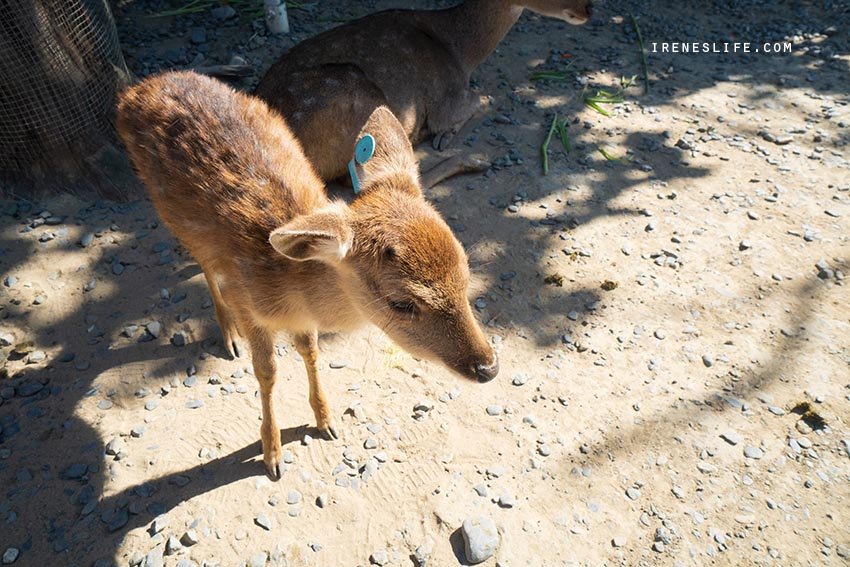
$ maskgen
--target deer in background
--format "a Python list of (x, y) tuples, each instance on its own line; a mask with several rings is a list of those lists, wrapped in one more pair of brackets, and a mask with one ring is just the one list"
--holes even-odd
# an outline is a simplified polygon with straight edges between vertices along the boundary
[[(344, 175), (352, 144), (373, 110), (380, 106), (388, 106), (398, 118), (412, 143), (417, 144), (432, 135), (435, 149), (444, 150), (458, 130), (477, 112), (481, 101), (469, 88), (471, 74), (498, 45), (520, 16), (524, 8), (578, 25), (588, 21), (592, 10), (592, 0), (467, 0), (456, 7), (438, 11), (394, 10), (380, 12), (332, 29), (297, 44), (271, 67), (256, 88), (255, 94), (283, 114), (321, 178), (329, 182)], [(430, 187), (453, 175), (484, 169), (490, 164), (479, 156), (455, 157), (440, 163), (423, 175), (424, 185)]]
[(215, 80), (189, 72), (171, 72), (148, 79), (120, 95), (116, 126), (162, 220), (200, 265), (208, 283), (226, 348), (235, 356), (237, 338), (247, 339), (263, 403), (261, 433), (265, 466), (272, 479), (280, 478), (281, 442), (271, 399), (276, 376), (274, 338), (276, 331), (289, 331), (307, 369), (310, 402), (320, 431), (330, 440), (339, 436), (318, 376), (318, 331), (346, 331), (371, 321), (413, 355), (436, 359), (463, 376), (483, 383), (494, 378), (498, 371), (497, 357), (474, 318), (467, 297), (469, 270), (465, 252), (437, 211), (423, 199), (414, 154), (404, 129), (385, 106), (372, 110), (361, 131), (372, 135), (377, 145), (373, 158), (358, 168), (362, 191), (350, 205), (330, 199), (285, 121), (257, 98), (237, 92)]

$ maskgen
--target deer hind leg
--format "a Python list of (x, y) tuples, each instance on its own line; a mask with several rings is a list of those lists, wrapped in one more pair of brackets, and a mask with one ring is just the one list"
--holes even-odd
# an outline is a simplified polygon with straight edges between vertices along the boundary
[(481, 100), (470, 91), (466, 89), (455, 96), (448, 97), (446, 101), (441, 101), (439, 108), (430, 109), (428, 117), (428, 129), (433, 132), (432, 147), (438, 151), (444, 151), (452, 145), (458, 132), (478, 113), (482, 106)]
[(309, 398), (317, 423), (317, 427), (324, 437), (329, 440), (338, 439), (338, 433), (333, 421), (324, 390), (319, 380), (317, 365), (318, 351), (318, 342), (317, 331), (309, 333), (299, 334), (294, 337), (295, 346), (305, 363), (309, 384)]
[(422, 185), (426, 188), (431, 188), (447, 179), (458, 175), (483, 171), (489, 168), (491, 163), (485, 155), (481, 154), (462, 154), (447, 158), (421, 174)]
[(254, 373), (259, 383), (261, 396), (262, 414), (261, 436), (264, 462), (268, 475), (274, 480), (279, 480), (281, 476), (280, 467), (282, 455), (280, 432), (275, 419), (273, 403), (273, 391), (276, 379), (276, 366), (274, 356), (274, 348), (272, 335), (266, 330), (255, 325), (244, 325), (247, 329), (247, 338), (251, 351)]
[(220, 285), (215, 273), (208, 269), (203, 269), (204, 273), (211, 295), (214, 304), (216, 315), (221, 331), (225, 349), (232, 358), (237, 358), (241, 355), (237, 339), (241, 336), (238, 329), (236, 322), (229, 310), (226, 302), (223, 297)]

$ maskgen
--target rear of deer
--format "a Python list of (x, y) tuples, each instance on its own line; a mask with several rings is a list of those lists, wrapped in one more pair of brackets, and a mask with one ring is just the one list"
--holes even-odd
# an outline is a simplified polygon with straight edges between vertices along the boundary
[(465, 377), (486, 383), (499, 372), (496, 356), (475, 320), (467, 299), (469, 272), (465, 253), (441, 217), (422, 197), (417, 166), (407, 134), (389, 110), (381, 106), (372, 113), (362, 131), (376, 138), (375, 156), (359, 169), (362, 191), (350, 205), (329, 200), (323, 186), (283, 119), (260, 101), (206, 77), (184, 72), (163, 74), (145, 81), (122, 94), (118, 110), (118, 130), (162, 220), (201, 266), (208, 283), (226, 348), (236, 356), (239, 338), (248, 342), (261, 394), (263, 417), (261, 431), (266, 469), (274, 479), (280, 476), (281, 443), (271, 398), (275, 382), (274, 333), (288, 330), (307, 368), (310, 401), (320, 432), (332, 439), (338, 434), (319, 378), (317, 336), (320, 331), (345, 331), (371, 321), (412, 354), (439, 360)]
[[(373, 110), (383, 104), (396, 114), (413, 144), (432, 136), (434, 147), (443, 151), (459, 129), (478, 111), (479, 99), (469, 86), (472, 73), (491, 54), (526, 9), (577, 25), (587, 22), (592, 12), (592, 0), (465, 0), (454, 7), (441, 10), (392, 10), (375, 13), (324, 32), (295, 45), (270, 68), (256, 88), (256, 94), (286, 117), (319, 176), (328, 181), (344, 175), (350, 147)], [(480, 169), (490, 164), (473, 155), (464, 159), (451, 159), (423, 175), (427, 187), (453, 175)]]

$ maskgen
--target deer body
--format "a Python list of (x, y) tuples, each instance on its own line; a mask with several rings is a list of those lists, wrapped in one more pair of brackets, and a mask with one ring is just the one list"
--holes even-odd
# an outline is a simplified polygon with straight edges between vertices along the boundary
[(415, 144), (433, 134), (435, 148), (445, 149), (454, 134), (475, 114), (479, 104), (469, 87), (470, 75), (495, 48), (520, 16), (524, 7), (575, 23), (583, 23), (590, 15), (590, 0), (467, 0), (456, 7), (439, 11), (395, 10), (377, 13), (327, 31), (296, 45), (270, 68), (257, 87), (256, 94), (285, 115), (320, 177), (329, 181), (344, 175), (347, 158), (343, 149), (350, 148), (372, 111), (379, 106), (388, 106), (399, 119), (409, 139)]
[(227, 351), (238, 357), (238, 338), (248, 340), (263, 405), (262, 438), (265, 464), (270, 475), (278, 479), (281, 447), (271, 399), (275, 381), (274, 334), (282, 330), (290, 332), (305, 363), (310, 387), (310, 400), (320, 432), (333, 439), (337, 434), (317, 370), (317, 332), (348, 330), (371, 321), (412, 353), (438, 359), (459, 373), (482, 382), (493, 378), (498, 368), (496, 357), (473, 318), (466, 296), (468, 271), (465, 253), (437, 213), (422, 199), (412, 150), (399, 123), (385, 107), (375, 110), (365, 125), (379, 144), (374, 158), (361, 169), (363, 192), (351, 205), (329, 201), (323, 186), (283, 119), (259, 100), (237, 92), (210, 78), (180, 71), (151, 78), (121, 94), (117, 117), (117, 128), (162, 220), (201, 266), (209, 286)]

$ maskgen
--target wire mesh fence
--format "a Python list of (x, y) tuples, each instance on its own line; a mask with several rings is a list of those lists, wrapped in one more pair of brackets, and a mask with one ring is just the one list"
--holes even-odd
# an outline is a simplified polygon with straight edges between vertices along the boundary
[(79, 160), (81, 153), (97, 151), (103, 144), (117, 143), (111, 121), (116, 92), (128, 82), (129, 74), (125, 65), (111, 12), (106, 0), (1, 0), (0, 5), (0, 174), (26, 176), (38, 170), (42, 176), (49, 175), (52, 166), (64, 171)]

